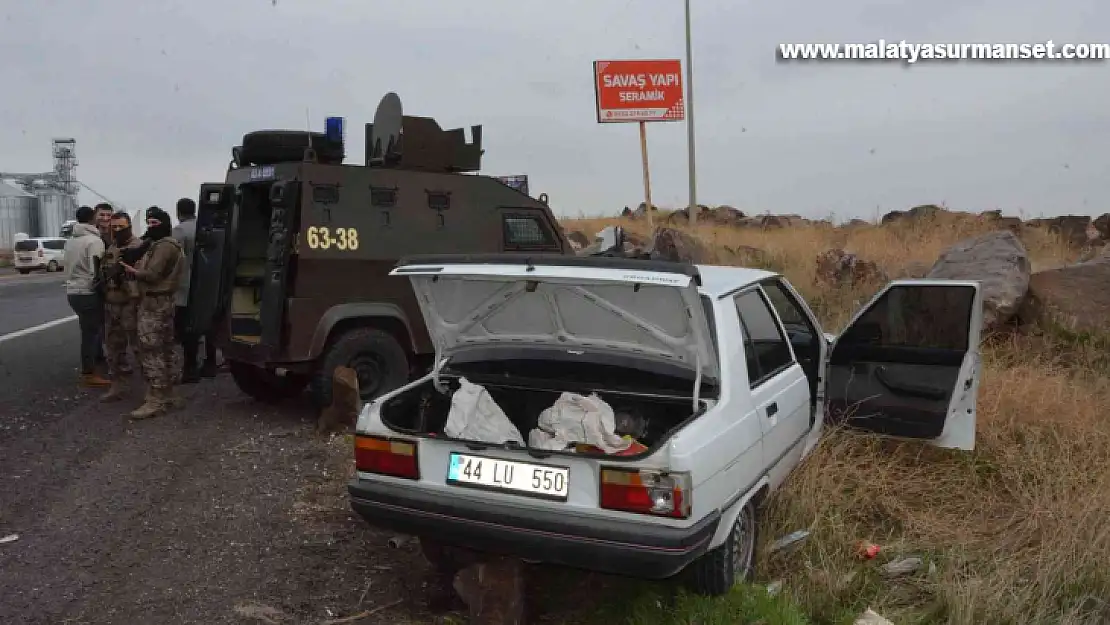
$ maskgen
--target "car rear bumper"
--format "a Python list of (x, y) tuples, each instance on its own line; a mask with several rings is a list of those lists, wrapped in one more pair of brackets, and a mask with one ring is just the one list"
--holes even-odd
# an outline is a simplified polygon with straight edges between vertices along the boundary
[(372, 525), (408, 534), (433, 538), (439, 543), (577, 568), (646, 579), (666, 579), (678, 573), (706, 551), (719, 523), (719, 514), (715, 513), (687, 528), (676, 528), (624, 520), (586, 519), (539, 510), (523, 511), (490, 505), (463, 498), (423, 492), (408, 486), (361, 480), (355, 478), (348, 485), (352, 508)]

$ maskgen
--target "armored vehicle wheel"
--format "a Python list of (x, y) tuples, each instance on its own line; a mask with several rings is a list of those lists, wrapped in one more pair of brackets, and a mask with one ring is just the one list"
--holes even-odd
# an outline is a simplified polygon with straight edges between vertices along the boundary
[(723, 544), (702, 556), (690, 566), (688, 584), (695, 593), (708, 596), (718, 596), (726, 594), (738, 583), (746, 581), (753, 573), (755, 562), (758, 526), (755, 503), (748, 501), (741, 510), (726, 540)]
[(336, 367), (345, 366), (353, 369), (357, 372), (360, 396), (365, 403), (405, 384), (409, 377), (409, 360), (405, 349), (393, 335), (380, 329), (369, 327), (360, 327), (346, 331), (335, 339), (321, 356), (311, 383), (312, 399), (320, 409), (331, 404), (332, 377)]
[(326, 164), (341, 164), (344, 157), (343, 145), (328, 140), (323, 133), (304, 131), (264, 130), (245, 134), (239, 154), (241, 161), (245, 164), (264, 165), (285, 162), (299, 162), (303, 160), (305, 148), (311, 147), (316, 151), (318, 162)]
[(295, 374), (289, 373), (284, 376), (279, 376), (276, 372), (238, 361), (229, 361), (230, 372), (238, 388), (244, 393), (258, 401), (268, 403), (273, 403), (292, 398), (302, 392), (309, 382), (309, 376), (302, 374)]

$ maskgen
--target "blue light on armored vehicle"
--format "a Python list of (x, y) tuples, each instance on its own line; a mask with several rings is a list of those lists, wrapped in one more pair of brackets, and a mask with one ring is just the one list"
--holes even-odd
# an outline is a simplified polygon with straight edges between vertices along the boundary
[(329, 141), (338, 142), (342, 142), (344, 134), (344, 118), (340, 117), (327, 117), (325, 121), (325, 135)]

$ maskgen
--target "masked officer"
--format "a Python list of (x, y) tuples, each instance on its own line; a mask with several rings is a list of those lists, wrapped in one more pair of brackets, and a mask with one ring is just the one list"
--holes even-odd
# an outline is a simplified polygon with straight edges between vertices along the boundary
[(169, 408), (183, 405), (183, 400), (174, 394), (173, 385), (178, 372), (174, 362), (174, 330), (175, 296), (184, 266), (184, 258), (180, 244), (171, 236), (172, 224), (169, 215), (158, 207), (149, 207), (146, 212), (147, 231), (143, 236), (145, 250), (135, 266), (123, 262), (124, 270), (134, 276), (138, 284), (139, 299), (137, 319), (137, 330), (142, 368), (148, 387), (148, 392), (144, 403), (130, 415), (135, 419), (144, 419), (164, 414)]
[(138, 285), (134, 277), (125, 271), (123, 264), (135, 265), (144, 251), (142, 241), (133, 236), (130, 216), (124, 212), (116, 212), (111, 218), (109, 227), (112, 234), (112, 243), (105, 252), (101, 265), (105, 304), (105, 336), (104, 340), (105, 354), (111, 377), (111, 386), (108, 392), (102, 397), (102, 401), (115, 401), (122, 398), (125, 388), (121, 377), (132, 374), (130, 368), (125, 367), (127, 359), (127, 349), (129, 344), (136, 354), (140, 353), (137, 331), (137, 309), (139, 298)]

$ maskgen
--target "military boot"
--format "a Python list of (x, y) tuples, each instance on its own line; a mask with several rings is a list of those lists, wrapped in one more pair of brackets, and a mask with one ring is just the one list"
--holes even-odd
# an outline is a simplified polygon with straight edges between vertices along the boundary
[(122, 399), (126, 391), (126, 387), (118, 375), (113, 375), (111, 379), (111, 383), (108, 391), (99, 400), (103, 402), (113, 402)]
[(150, 388), (145, 399), (143, 404), (138, 408), (130, 413), (131, 419), (146, 419), (158, 416), (165, 412), (164, 391), (161, 389)]

